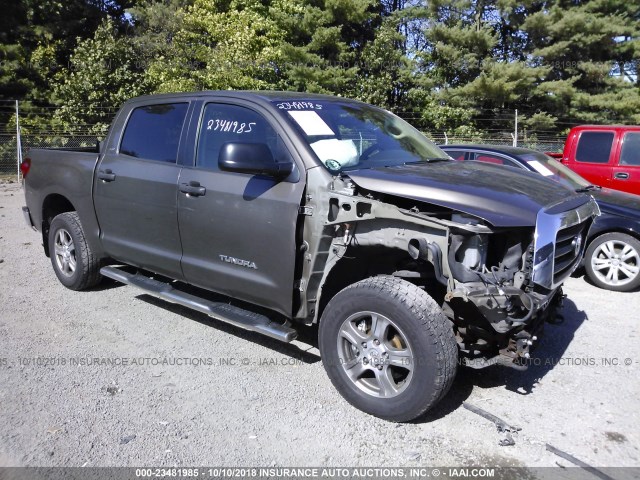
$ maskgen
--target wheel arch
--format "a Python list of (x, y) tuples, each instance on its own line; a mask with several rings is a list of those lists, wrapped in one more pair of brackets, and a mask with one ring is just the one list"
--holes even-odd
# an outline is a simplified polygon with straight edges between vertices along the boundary
[(590, 232), (586, 244), (585, 248), (587, 248), (598, 238), (606, 234), (613, 233), (617, 233), (626, 234), (640, 240), (640, 227), (636, 228), (630, 225), (626, 226), (621, 226), (619, 222), (617, 223), (613, 220), (605, 222), (603, 225), (597, 225), (595, 232)]
[[(367, 278), (386, 275), (404, 279), (412, 283), (416, 280), (425, 277), (420, 277), (420, 272), (430, 271), (435, 267), (429, 262), (425, 262), (414, 270), (410, 268), (404, 272), (415, 272), (415, 277), (403, 277), (398, 274), (399, 266), (405, 261), (411, 261), (406, 250), (384, 246), (366, 246), (350, 245), (335, 264), (327, 271), (319, 290), (318, 301), (313, 323), (319, 322), (326, 307), (332, 298), (345, 288)], [(428, 278), (425, 288), (432, 296), (436, 296), (431, 288), (436, 289), (443, 287), (434, 279)], [(444, 295), (445, 292), (438, 292), (437, 296)]]
[(42, 226), (41, 230), (45, 255), (49, 257), (50, 255), (48, 242), (48, 238), (51, 222), (57, 215), (68, 212), (76, 211), (75, 207), (70, 200), (63, 195), (54, 193), (48, 195), (45, 198), (42, 205)]
[(348, 247), (345, 253), (330, 269), (326, 274), (319, 291), (318, 303), (315, 314), (314, 322), (318, 323), (326, 307), (329, 302), (335, 295), (348, 286), (371, 276), (369, 272), (370, 266), (366, 262), (366, 252), (363, 247)]

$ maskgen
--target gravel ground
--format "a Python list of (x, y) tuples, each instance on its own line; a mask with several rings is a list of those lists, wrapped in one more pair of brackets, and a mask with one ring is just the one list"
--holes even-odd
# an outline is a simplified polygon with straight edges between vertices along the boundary
[[(0, 183), (0, 465), (9, 466), (199, 466), (391, 466), (571, 466), (569, 462), (546, 450), (548, 443), (595, 467), (640, 466), (640, 382), (637, 375), (640, 368), (640, 293), (614, 293), (594, 288), (582, 278), (571, 278), (566, 284), (565, 322), (548, 326), (541, 346), (535, 353), (532, 367), (526, 373), (495, 366), (480, 371), (461, 369), (449, 395), (420, 422), (395, 425), (367, 415), (349, 406), (332, 387), (325, 374), (310, 330), (301, 340), (288, 345), (223, 324), (198, 313), (157, 300), (133, 288), (105, 281), (96, 291), (72, 292), (59, 283), (42, 251), (40, 235), (26, 227), (22, 216), (23, 194), (17, 185)], [(523, 429), (514, 435), (515, 446), (499, 446), (505, 436), (489, 421), (463, 407), (464, 401)], [(124, 359), (128, 365), (98, 363), (93, 359)], [(51, 359), (47, 365), (37, 358)]]

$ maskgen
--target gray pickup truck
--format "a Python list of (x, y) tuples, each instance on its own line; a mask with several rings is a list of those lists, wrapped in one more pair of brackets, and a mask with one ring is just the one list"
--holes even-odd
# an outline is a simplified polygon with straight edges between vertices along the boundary
[(593, 200), (535, 174), (472, 162), (457, 163), (406, 122), (383, 109), (343, 98), (299, 93), (230, 91), (147, 96), (128, 101), (118, 113), (104, 142), (95, 151), (31, 150), (24, 164), (27, 223), (42, 234), (44, 249), (60, 282), (76, 291), (97, 285), (102, 275), (135, 286), (166, 301), (190, 307), (215, 318), (286, 342), (294, 340), (300, 328), (318, 323), (318, 344), (326, 371), (338, 391), (356, 408), (391, 421), (407, 421), (422, 415), (448, 392), (460, 363), (477, 368), (497, 363), (523, 370), (546, 320), (551, 320), (562, 297), (561, 285), (581, 261), (585, 236), (599, 210)]

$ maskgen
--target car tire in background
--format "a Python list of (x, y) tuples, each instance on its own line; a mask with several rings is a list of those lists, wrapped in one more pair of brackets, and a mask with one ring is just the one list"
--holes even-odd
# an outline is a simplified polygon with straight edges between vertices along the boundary
[(623, 292), (632, 291), (640, 287), (640, 241), (630, 235), (618, 232), (613, 232), (599, 236), (592, 241), (586, 251), (584, 264), (587, 276), (595, 285), (604, 289)]
[(323, 364), (334, 386), (347, 401), (360, 410), (384, 419), (398, 422), (409, 421), (419, 417), (437, 403), (450, 389), (457, 370), (458, 349), (451, 324), (438, 305), (425, 291), (406, 281), (390, 276), (377, 276), (360, 281), (342, 290), (330, 300), (321, 317), (319, 328), (319, 347)]
[(68, 288), (74, 290), (83, 290), (94, 286), (101, 282), (100, 267), (100, 260), (92, 252), (87, 242), (77, 212), (67, 212), (58, 215), (53, 219), (49, 231), (49, 252), (52, 265), (55, 273), (61, 283)]

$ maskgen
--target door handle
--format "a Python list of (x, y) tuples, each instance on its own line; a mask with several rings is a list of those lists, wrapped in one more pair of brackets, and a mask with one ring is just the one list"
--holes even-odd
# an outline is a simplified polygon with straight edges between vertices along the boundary
[(115, 180), (116, 176), (112, 171), (111, 169), (107, 169), (104, 171), (100, 170), (97, 175), (98, 179), (99, 179), (105, 182), (110, 182)]
[(614, 174), (614, 178), (619, 179), (625, 180), (629, 178), (629, 174), (626, 172), (618, 172)]
[(180, 192), (187, 194), (187, 196), (193, 196), (195, 197), (200, 196), (204, 196), (206, 192), (206, 188), (200, 185), (200, 183), (196, 181), (192, 181), (187, 184), (187, 183), (180, 184), (179, 188)]

